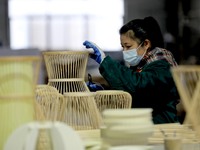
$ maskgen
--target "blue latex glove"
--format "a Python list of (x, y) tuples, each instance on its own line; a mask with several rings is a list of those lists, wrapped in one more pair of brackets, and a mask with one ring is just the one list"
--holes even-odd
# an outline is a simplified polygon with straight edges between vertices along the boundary
[(94, 51), (90, 53), (90, 57), (96, 61), (96, 62), (100, 64), (103, 60), (105, 57), (105, 53), (94, 43), (86, 40), (83, 44), (87, 49), (92, 48), (93, 50)]
[(104, 90), (104, 89), (100, 83), (95, 83), (92, 81), (92, 77), (89, 73), (88, 76), (88, 82), (86, 82), (86, 83), (88, 87), (91, 92), (95, 92), (99, 90)]

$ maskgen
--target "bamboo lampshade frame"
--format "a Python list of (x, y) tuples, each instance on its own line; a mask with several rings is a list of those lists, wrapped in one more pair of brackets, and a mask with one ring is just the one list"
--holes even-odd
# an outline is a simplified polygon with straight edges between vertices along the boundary
[(127, 108), (131, 108), (132, 103), (132, 99), (131, 95), (127, 92), (119, 90), (98, 90), (100, 91), (96, 91), (95, 97), (96, 105), (97, 103), (97, 108), (98, 108), (100, 112), (102, 112), (106, 109), (116, 109), (121, 108), (119, 109)]
[(200, 117), (199, 119), (200, 111), (200, 66), (196, 65), (192, 66), (184, 65), (180, 65), (180, 66), (172, 68), (171, 71), (178, 90), (182, 102), (186, 112), (186, 116), (184, 122), (184, 124), (192, 124), (193, 127), (198, 133), (200, 136)]
[(89, 51), (47, 51), (43, 53), (44, 59), (47, 70), (48, 78), (48, 85), (52, 86), (58, 89), (58, 90), (62, 95), (66, 92), (84, 92), (89, 91), (89, 90), (84, 80), (85, 78), (85, 73), (88, 60)]
[[(36, 102), (39, 106), (40, 111), (36, 109), (36, 119), (39, 120), (43, 120), (56, 121), (60, 120), (61, 115), (62, 116), (61, 112), (64, 112), (61, 110), (63, 103), (63, 95), (59, 93), (57, 89), (54, 87), (48, 85), (42, 84), (44, 85), (37, 85), (36, 88)], [(41, 118), (41, 116), (44, 116), (44, 118)]]
[(0, 127), (0, 149), (2, 149), (4, 143), (11, 132), (21, 125), (28, 122), (35, 120), (34, 106), (35, 106), (34, 100), (35, 98), (35, 92), (34, 92), (38, 77), (41, 59), (37, 56), (8, 56), (4, 57), (0, 57), (0, 71), (1, 69), (0, 76), (0, 116), (1, 120)]
[(64, 113), (63, 117), (61, 121), (64, 122), (65, 122), (76, 130), (86, 130), (99, 129), (102, 124), (102, 119), (100, 114), (97, 108), (96, 104), (94, 100), (94, 93), (90, 92), (70, 92), (64, 94), (64, 99), (65, 103), (64, 109)]

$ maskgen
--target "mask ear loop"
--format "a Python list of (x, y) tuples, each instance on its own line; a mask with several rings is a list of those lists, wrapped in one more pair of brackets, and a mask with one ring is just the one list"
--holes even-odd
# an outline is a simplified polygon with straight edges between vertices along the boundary
[(137, 48), (135, 49), (137, 50), (141, 47), (144, 42), (145, 41), (141, 42)]
[[(144, 42), (145, 41), (141, 42), (137, 49), (137, 50), (141, 47)], [(147, 51), (147, 48), (141, 57), (142, 59), (144, 57)]]
[(140, 48), (144, 43), (144, 41), (143, 41), (139, 44), (138, 48)]

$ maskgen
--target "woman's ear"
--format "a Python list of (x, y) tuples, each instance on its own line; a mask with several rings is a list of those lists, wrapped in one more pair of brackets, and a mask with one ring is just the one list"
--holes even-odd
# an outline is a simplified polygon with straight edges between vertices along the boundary
[(151, 46), (151, 42), (147, 39), (145, 40), (144, 41), (144, 46), (146, 46), (150, 47)]
[(151, 48), (151, 44), (150, 40), (146, 39), (145, 39), (143, 43), (143, 46), (147, 49)]

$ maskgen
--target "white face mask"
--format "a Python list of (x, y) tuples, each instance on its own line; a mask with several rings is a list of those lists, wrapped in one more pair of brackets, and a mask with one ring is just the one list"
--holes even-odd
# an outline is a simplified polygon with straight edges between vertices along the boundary
[(138, 65), (142, 58), (144, 57), (145, 53), (141, 56), (137, 54), (137, 50), (139, 49), (142, 44), (142, 43), (137, 47), (139, 48), (130, 49), (132, 50), (123, 51), (123, 58), (126, 64), (129, 64), (130, 66), (134, 66)]

